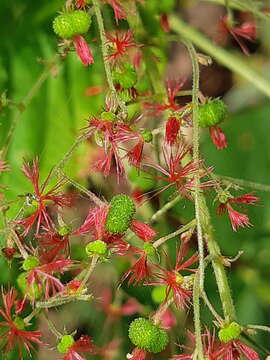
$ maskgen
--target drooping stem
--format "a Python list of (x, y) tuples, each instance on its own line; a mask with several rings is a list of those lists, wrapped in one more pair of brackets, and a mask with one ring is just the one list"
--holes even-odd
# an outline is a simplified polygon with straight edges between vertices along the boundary
[[(200, 293), (204, 288), (204, 247), (202, 226), (201, 213), (201, 207), (200, 180), (199, 167), (194, 176), (194, 190), (195, 212), (198, 244), (199, 260), (199, 270), (195, 277), (194, 282), (193, 296), (194, 318), (196, 345), (196, 351), (199, 359), (203, 359), (203, 348), (201, 336), (200, 306)], [(183, 42), (187, 48), (192, 62), (193, 81), (192, 92), (192, 111), (193, 131), (192, 135), (193, 155), (193, 160), (195, 164), (199, 164), (200, 155), (199, 150), (199, 126), (198, 111), (199, 77), (199, 65), (196, 52), (194, 47), (190, 41), (184, 40)]]
[(191, 41), (192, 43), (222, 64), (237, 74), (241, 76), (251, 83), (267, 96), (270, 97), (270, 83), (263, 74), (259, 73), (252, 68), (244, 61), (240, 58), (232, 53), (216, 45), (209, 39), (197, 30), (185, 22), (178, 16), (173, 15), (169, 17), (171, 29), (181, 36)]

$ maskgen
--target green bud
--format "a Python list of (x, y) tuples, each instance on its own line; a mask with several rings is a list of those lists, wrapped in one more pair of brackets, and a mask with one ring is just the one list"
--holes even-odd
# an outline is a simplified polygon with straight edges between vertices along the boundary
[(151, 131), (148, 129), (144, 129), (141, 133), (141, 134), (143, 138), (146, 143), (150, 143), (151, 142), (153, 138), (152, 131)]
[(156, 250), (155, 250), (154, 246), (150, 243), (149, 242), (145, 242), (144, 244), (144, 248), (143, 246), (145, 253), (149, 256), (154, 255)]
[(151, 353), (158, 353), (164, 350), (167, 345), (169, 341), (168, 336), (166, 332), (155, 325), (149, 320), (144, 318), (137, 318), (130, 324), (129, 331), (129, 337), (132, 343), (142, 349), (144, 349)]
[(223, 101), (219, 99), (214, 99), (205, 104), (201, 104), (199, 107), (199, 126), (203, 128), (205, 128), (217, 125), (225, 119), (227, 112), (226, 106), (225, 105)]
[(87, 33), (90, 27), (91, 23), (91, 19), (89, 15), (85, 11), (81, 10), (76, 10), (72, 12), (71, 11), (70, 15), (72, 26), (74, 33), (74, 35), (81, 35)]
[(65, 13), (56, 17), (53, 22), (53, 29), (55, 33), (55, 34), (64, 39), (68, 39), (73, 37), (72, 36), (74, 35), (74, 30), (72, 24), (70, 13)]
[(28, 256), (24, 261), (22, 265), (22, 268), (26, 271), (32, 270), (33, 269), (39, 265), (40, 263), (38, 258), (34, 256)]
[(64, 236), (70, 233), (71, 231), (71, 230), (70, 226), (69, 226), (65, 224), (66, 225), (61, 226), (58, 230), (58, 234), (62, 236)]
[(233, 322), (231, 323), (225, 327), (219, 330), (218, 335), (220, 341), (226, 343), (239, 338), (239, 337), (241, 333), (241, 329), (240, 325), (235, 322)]
[(152, 291), (151, 296), (153, 301), (158, 304), (162, 303), (166, 298), (166, 291), (167, 287), (165, 286), (155, 286)]
[(124, 63), (126, 64), (123, 64), (123, 68), (113, 72), (113, 78), (114, 82), (118, 82), (123, 89), (128, 89), (132, 87), (136, 84), (137, 80), (137, 75), (136, 71), (134, 67), (128, 63)]
[(74, 338), (70, 335), (64, 335), (61, 339), (57, 346), (57, 350), (61, 353), (66, 353), (71, 346), (75, 343)]
[(106, 258), (108, 255), (108, 248), (106, 243), (100, 240), (98, 240), (88, 243), (85, 249), (88, 256), (92, 256), (97, 255), (101, 257)]
[(116, 120), (117, 119), (116, 115), (112, 112), (108, 111), (109, 112), (105, 111), (101, 113), (101, 119), (103, 120), (112, 122)]
[(108, 232), (115, 234), (121, 234), (125, 232), (129, 227), (135, 213), (135, 205), (133, 201), (129, 196), (122, 194), (113, 197), (110, 203), (108, 214), (106, 220), (105, 227)]
[(25, 323), (23, 319), (17, 316), (13, 321), (17, 328), (21, 330), (24, 330), (25, 326)]
[(42, 296), (43, 292), (43, 291), (35, 282), (31, 285), (28, 284), (27, 280), (28, 272), (24, 272), (20, 274), (17, 279), (17, 283), (18, 287), (23, 295), (26, 295), (27, 298), (32, 301), (33, 300), (37, 300)]

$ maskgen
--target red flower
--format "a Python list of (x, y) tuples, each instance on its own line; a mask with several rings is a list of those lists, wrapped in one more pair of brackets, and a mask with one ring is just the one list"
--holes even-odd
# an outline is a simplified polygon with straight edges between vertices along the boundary
[(87, 66), (95, 62), (94, 61), (93, 55), (88, 45), (83, 37), (79, 35), (77, 35), (73, 37), (73, 41), (75, 49), (77, 54), (80, 58), (83, 64), (83, 65)]
[(238, 359), (242, 358), (242, 356), (249, 360), (258, 360), (260, 359), (258, 353), (251, 348), (247, 345), (238, 340), (234, 340), (227, 343), (223, 343), (221, 344), (219, 354), (222, 355), (218, 357), (218, 359), (223, 360), (230, 360), (234, 359), (238, 360)]
[(141, 349), (136, 347), (132, 352), (132, 353), (127, 355), (127, 359), (132, 360), (145, 360), (147, 356), (147, 354), (146, 350)]
[(24, 323), (23, 319), (18, 316), (22, 311), (24, 307), (20, 301), (20, 306), (17, 306), (19, 300), (16, 300), (17, 294), (15, 289), (12, 288), (5, 293), (3, 289), (2, 290), (3, 308), (0, 308), (0, 314), (5, 320), (0, 322), (0, 326), (5, 329), (4, 333), (0, 336), (1, 342), (1, 347), (3, 347), (5, 354), (12, 350), (17, 346), (19, 351), (19, 358), (22, 359), (22, 352), (24, 347), (30, 354), (30, 351), (33, 347), (33, 343), (40, 345), (44, 345), (40, 339), (41, 335), (41, 331), (27, 331), (23, 328), (28, 325)]
[(166, 81), (166, 86), (167, 96), (168, 102), (165, 104), (160, 104), (145, 102), (144, 104), (145, 108), (152, 110), (149, 115), (158, 115), (164, 111), (169, 109), (173, 111), (177, 111), (183, 108), (175, 102), (175, 98), (180, 90), (183, 86), (185, 82), (185, 79), (169, 79), (167, 80)]
[(110, 45), (112, 49), (112, 51), (108, 58), (109, 61), (115, 61), (120, 57), (121, 57), (126, 54), (127, 49), (131, 47), (138, 47), (139, 45), (133, 42), (133, 34), (132, 30), (128, 30), (128, 31), (122, 33), (116, 32), (115, 35), (109, 34), (107, 32), (106, 36)]
[(85, 1), (86, 0), (76, 0), (76, 8), (83, 8), (87, 5)]
[(61, 292), (65, 287), (57, 277), (52, 275), (56, 273), (57, 275), (61, 274), (65, 271), (67, 271), (68, 266), (74, 263), (70, 260), (56, 260), (56, 261), (38, 266), (29, 271), (29, 273), (27, 276), (27, 282), (30, 286), (34, 286), (35, 283), (40, 290), (40, 291), (44, 291), (44, 296), (47, 300), (50, 296), (54, 296), (57, 292)]
[(122, 4), (121, 4), (119, 0), (107, 0), (107, 1), (113, 9), (116, 22), (118, 25), (118, 20), (125, 19), (126, 19), (126, 15)]
[[(146, 164), (144, 165), (155, 169), (160, 172), (164, 176), (156, 176), (156, 179), (161, 180), (168, 182), (168, 185), (164, 186), (158, 193), (163, 191), (174, 185), (175, 185), (180, 193), (191, 200), (193, 199), (190, 192), (194, 187), (194, 177), (195, 173), (199, 171), (199, 168), (203, 161), (196, 162), (190, 160), (186, 165), (182, 166), (181, 163), (185, 156), (190, 152), (190, 148), (184, 144), (180, 143), (177, 148), (175, 154), (172, 149), (167, 147), (163, 147), (163, 155), (165, 162), (166, 168), (158, 165)], [(201, 188), (215, 185), (213, 181), (207, 181), (201, 183)], [(206, 175), (205, 172), (201, 172), (199, 177), (203, 177)], [(208, 169), (209, 172), (211, 169)]]
[(222, 33), (230, 33), (238, 44), (245, 55), (249, 55), (249, 53), (248, 49), (244, 43), (241, 39), (242, 38), (249, 41), (255, 41), (256, 37), (256, 26), (255, 22), (247, 22), (242, 24), (242, 25), (235, 27), (229, 23), (229, 20), (227, 16), (226, 16), (221, 19), (221, 29)]
[(93, 354), (91, 355), (97, 354), (98, 350), (97, 349), (93, 344), (93, 342), (88, 336), (84, 335), (82, 335), (73, 345), (69, 347), (68, 351), (62, 359), (63, 360), (87, 360), (78, 353), (89, 354)]
[(166, 291), (166, 297), (168, 297), (172, 291), (172, 293), (175, 305), (180, 308), (187, 307), (189, 304), (190, 299), (192, 295), (192, 291), (184, 285), (184, 277), (178, 271), (185, 271), (196, 272), (196, 270), (188, 268), (199, 260), (197, 254), (192, 255), (189, 259), (183, 262), (183, 259), (187, 256), (188, 246), (182, 245), (177, 253), (176, 262), (174, 269), (168, 270), (160, 266), (156, 265), (157, 269), (162, 272), (155, 274), (160, 281), (147, 284), (148, 285), (163, 285), (167, 286)]
[(218, 149), (222, 149), (227, 147), (227, 142), (226, 137), (221, 128), (217, 126), (211, 126), (209, 129), (210, 134), (212, 141), (217, 148)]
[(230, 219), (233, 230), (234, 231), (238, 231), (236, 230), (240, 227), (251, 226), (250, 222), (249, 221), (249, 217), (245, 214), (243, 214), (232, 208), (231, 204), (238, 203), (242, 204), (255, 205), (255, 201), (256, 202), (261, 200), (251, 192), (238, 197), (233, 197), (220, 204), (217, 209), (217, 214), (220, 215), (227, 211)]
[(33, 205), (37, 207), (35, 212), (30, 216), (24, 219), (16, 221), (16, 223), (22, 225), (25, 229), (23, 233), (24, 237), (28, 233), (32, 226), (36, 223), (36, 235), (39, 233), (40, 227), (43, 223), (48, 229), (52, 229), (52, 221), (47, 211), (47, 204), (51, 202), (59, 207), (70, 207), (72, 204), (72, 196), (65, 194), (60, 193), (59, 190), (64, 184), (64, 180), (61, 180), (53, 187), (45, 193), (45, 189), (48, 183), (50, 177), (50, 173), (45, 181), (40, 187), (39, 182), (39, 172), (37, 159), (35, 159), (32, 165), (25, 163), (22, 168), (22, 170), (26, 176), (34, 186), (35, 194), (28, 194), (28, 201)]
[[(208, 331), (207, 327), (204, 334), (202, 334), (203, 352), (205, 359), (212, 360), (216, 360), (220, 359), (220, 345), (221, 345), (220, 341), (216, 339), (214, 331), (212, 335), (209, 330)], [(195, 348), (195, 335), (188, 331), (188, 335), (189, 339), (192, 344), (192, 346), (180, 346), (183, 348), (187, 351), (187, 353), (178, 355), (176, 355), (172, 358), (175, 360), (191, 360), (193, 359), (193, 355)], [(234, 357), (231, 357), (230, 360), (234, 360)]]
[(39, 242), (40, 247), (39, 250), (40, 252), (40, 256), (42, 263), (48, 263), (52, 262), (57, 259), (68, 256), (70, 253), (69, 234), (63, 236), (56, 232), (53, 232), (47, 229), (47, 233), (41, 234), (41, 238)]

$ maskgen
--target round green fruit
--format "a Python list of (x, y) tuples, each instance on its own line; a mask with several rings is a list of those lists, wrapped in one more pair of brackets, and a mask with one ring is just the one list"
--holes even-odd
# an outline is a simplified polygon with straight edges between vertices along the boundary
[(73, 32), (74, 30), (74, 35), (81, 35), (87, 33), (90, 27), (91, 23), (91, 19), (89, 15), (85, 11), (81, 10), (76, 10), (70, 13), (70, 19), (72, 24)]
[(238, 339), (241, 333), (241, 329), (240, 325), (235, 322), (232, 322), (227, 326), (219, 330), (218, 335), (219, 338), (221, 342), (227, 343), (233, 340)]
[(75, 343), (74, 338), (70, 335), (64, 335), (61, 339), (57, 346), (57, 350), (61, 353), (66, 353), (71, 346)]
[(225, 119), (227, 112), (227, 111), (226, 107), (223, 101), (219, 99), (215, 99), (205, 104), (201, 104), (199, 107), (199, 126), (203, 128), (214, 126), (220, 123)]
[(101, 257), (106, 258), (108, 255), (108, 248), (106, 243), (100, 240), (98, 240), (88, 243), (85, 249), (88, 256), (92, 256), (97, 255)]
[(56, 17), (53, 22), (53, 29), (55, 33), (55, 34), (64, 39), (68, 39), (73, 37), (72, 36), (74, 35), (74, 30), (72, 24), (70, 13), (65, 13)]

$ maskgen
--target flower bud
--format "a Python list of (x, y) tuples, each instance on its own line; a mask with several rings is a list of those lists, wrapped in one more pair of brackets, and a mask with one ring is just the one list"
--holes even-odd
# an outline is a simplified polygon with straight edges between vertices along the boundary
[(22, 268), (26, 271), (32, 270), (33, 269), (39, 265), (39, 259), (37, 257), (33, 256), (28, 256), (24, 261), (22, 265)]
[(110, 203), (110, 205), (106, 220), (105, 227), (108, 232), (115, 234), (120, 234), (125, 232), (129, 227), (135, 213), (135, 205), (133, 201), (129, 196), (122, 194), (113, 197)]
[(61, 339), (57, 346), (57, 350), (61, 353), (66, 353), (71, 346), (75, 343), (74, 338), (70, 335), (64, 335)]
[(238, 339), (241, 333), (241, 329), (240, 325), (235, 322), (233, 322), (231, 323), (225, 327), (219, 330), (218, 335), (220, 341), (226, 343), (232, 341), (230, 340)]
[(98, 240), (88, 243), (85, 249), (88, 256), (92, 256), (97, 255), (103, 258), (106, 258), (108, 255), (108, 248), (106, 243), (100, 240)]
[(205, 104), (201, 104), (199, 107), (199, 126), (203, 128), (205, 128), (217, 125), (225, 119), (227, 112), (226, 107), (223, 101), (219, 99), (214, 99)]
[(130, 324), (129, 331), (129, 337), (131, 341), (134, 345), (151, 353), (158, 353), (164, 350), (167, 345), (169, 341), (168, 336), (166, 332), (155, 325), (149, 320), (144, 318), (137, 318)]

